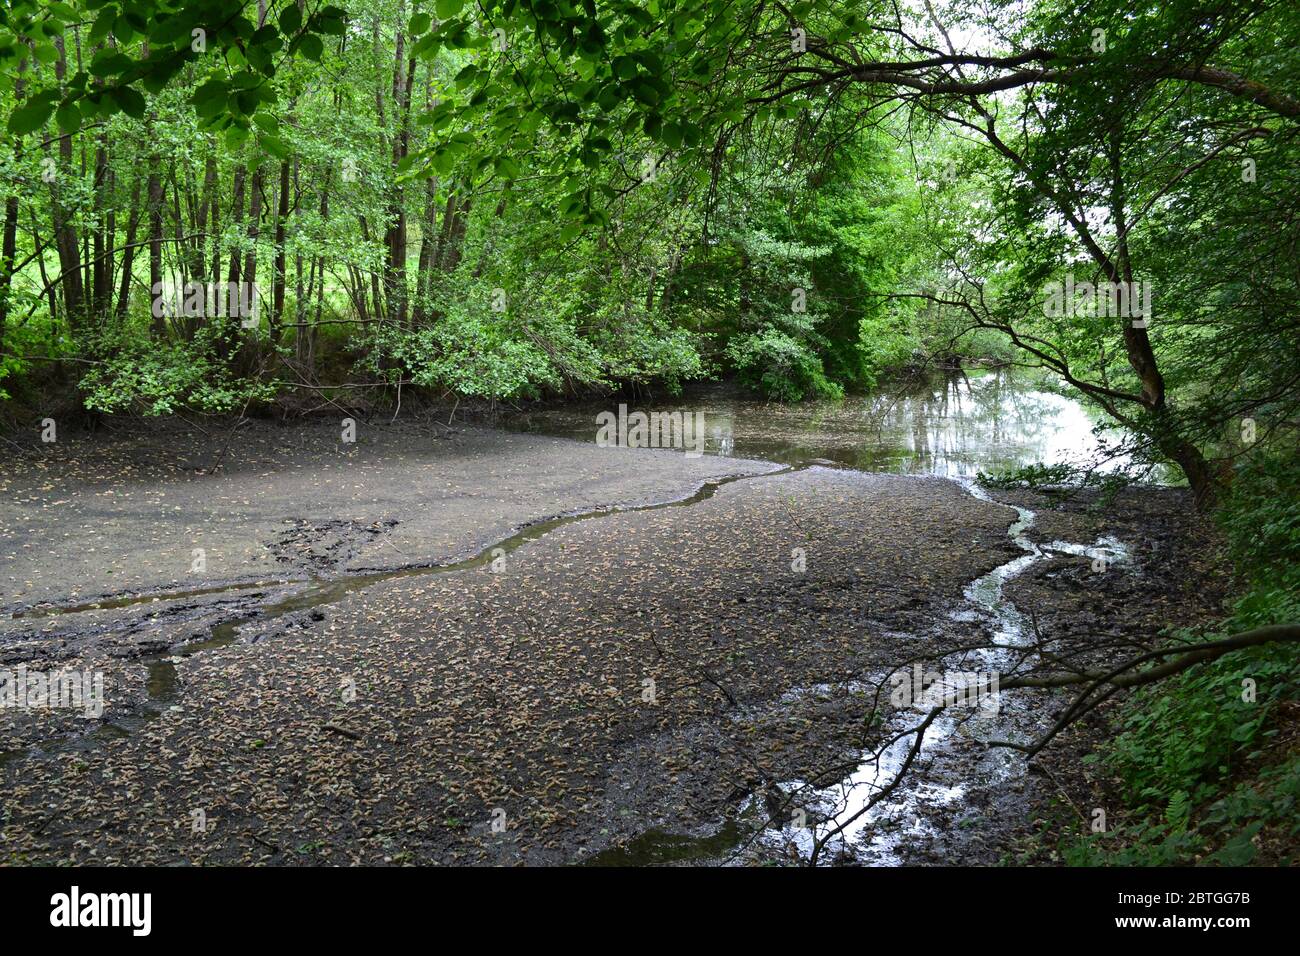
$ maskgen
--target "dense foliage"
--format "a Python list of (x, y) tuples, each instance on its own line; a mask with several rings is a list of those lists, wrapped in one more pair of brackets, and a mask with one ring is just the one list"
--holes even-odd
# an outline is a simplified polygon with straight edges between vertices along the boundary
[[(1220, 443), (1249, 417), (1268, 433), (1297, 412), (1297, 137), (1297, 19), (1287, 4), (1180, 1), (1146, 9), (1119, 2), (896, 6), (679, 0), (587, 2), (396, 0), (362, 6), (293, 0), (22, 3), (6, 12), (0, 45), (10, 144), (0, 290), (3, 389), (11, 393), (51, 371), (91, 410), (225, 412), (332, 386), (383, 385), (388, 401), (400, 385), (496, 399), (621, 385), (666, 384), (724, 372), (782, 401), (836, 396), (902, 364), (960, 354), (1018, 356), (1058, 374), (1131, 430), (1148, 456), (1175, 462), (1207, 503), (1221, 482)], [(159, 310), (159, 292), (197, 282), (254, 285), (256, 320), (210, 308)], [(1129, 286), (1153, 314), (1135, 319), (1085, 297), (1049, 311), (1043, 290), (1058, 284)]]
[[(1292, 847), (1300, 833), (1300, 759), (1294, 751), (1295, 702), (1300, 696), (1300, 656), (1294, 645), (1283, 644), (1236, 652), (1136, 695), (1125, 705), (1122, 732), (1104, 754), (1093, 756), (1121, 779), (1128, 809), (1123, 826), (1079, 840), (1068, 849), (1067, 858), (1079, 863), (1171, 864), (1192, 860), (1229, 865), (1251, 864), (1261, 852), (1272, 862), (1295, 864)], [(1179, 639), (1212, 638), (1271, 624), (1300, 620), (1300, 473), (1293, 458), (1266, 457), (1247, 465), (1220, 514), (1227, 545), (1226, 559), (1240, 572), (1244, 593), (1214, 635), (1180, 634)]]
[[(93, 411), (226, 413), (312, 389), (357, 401), (364, 393), (329, 387), (375, 383), (369, 400), (393, 400), (397, 385), (496, 399), (631, 384), (677, 384), (730, 370), (772, 397), (795, 400), (871, 383), (882, 368), (909, 358), (918, 340), (880, 297), (915, 265), (917, 186), (908, 176), (897, 135), (869, 130), (838, 105), (819, 116), (784, 109), (704, 142), (704, 125), (656, 124), (643, 111), (664, 90), (662, 53), (637, 51), (632, 32), (652, 22), (639, 4), (617, 4), (598, 21), (617, 24), (628, 51), (612, 60), (588, 42), (564, 55), (575, 76), (552, 79), (543, 11), (512, 3), (478, 24), (461, 3), (362, 5), (208, 3), (121, 7), (92, 0), (86, 4), (17, 5), (6, 23), (8, 121), (6, 253), (0, 266), (1, 389), (20, 400), (14, 413), (45, 410), (50, 382)], [(158, 308), (160, 287), (184, 292), (194, 282), (252, 284), (257, 321), (205, 306), (197, 316)], [(488, 84), (489, 67), (519, 66), (509, 93)], [(580, 77), (598, 60), (611, 86), (598, 93)], [(560, 108), (579, 92), (604, 120)]]

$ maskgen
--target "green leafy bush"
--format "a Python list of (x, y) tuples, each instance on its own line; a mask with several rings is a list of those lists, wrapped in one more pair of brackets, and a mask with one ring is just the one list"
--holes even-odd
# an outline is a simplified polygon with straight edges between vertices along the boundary
[(1046, 464), (1039, 462), (990, 474), (982, 471), (977, 472), (976, 479), (982, 486), (1000, 489), (1034, 489), (1049, 485), (1069, 484), (1080, 477), (1080, 469), (1068, 463)]
[(271, 401), (277, 392), (277, 383), (238, 375), (229, 356), (236, 350), (222, 347), (222, 341), (230, 343), (229, 330), (215, 324), (202, 326), (192, 340), (155, 341), (133, 330), (116, 329), (96, 337), (90, 352), (94, 363), (80, 381), (85, 408), (106, 412), (129, 411), (148, 416), (166, 415), (183, 408), (217, 414), (239, 411), (251, 403)]
[(509, 398), (534, 392), (540, 386), (557, 386), (559, 379), (542, 348), (515, 332), (504, 321), (484, 320), (457, 311), (431, 327), (408, 332), (394, 328), (387, 329), (376, 338), (377, 352), (371, 359), (382, 356), (391, 360), (418, 385), (468, 395), (496, 399)]
[[(1278, 764), (1268, 751), (1278, 732), (1276, 718), (1283, 703), (1300, 698), (1300, 648), (1291, 643), (1266, 645), (1232, 653), (1138, 692), (1126, 701), (1119, 734), (1100, 759), (1119, 777), (1134, 820), (1113, 834), (1085, 837), (1067, 847), (1066, 858), (1074, 863), (1155, 864), (1184, 863), (1202, 853), (1208, 862), (1239, 866), (1254, 860), (1256, 835), (1269, 828), (1293, 838), (1300, 829), (1295, 802), (1300, 790), (1300, 760), (1291, 756)], [(1300, 468), (1292, 455), (1259, 456), (1241, 470), (1218, 515), (1230, 558), (1247, 589), (1215, 633), (1183, 633), (1179, 637), (1200, 642), (1266, 625), (1300, 620)]]
[(820, 357), (805, 344), (787, 333), (768, 325), (759, 332), (734, 339), (728, 345), (727, 354), (734, 364), (741, 382), (774, 401), (797, 402), (811, 398), (840, 399), (844, 394), (842, 386), (826, 377)]

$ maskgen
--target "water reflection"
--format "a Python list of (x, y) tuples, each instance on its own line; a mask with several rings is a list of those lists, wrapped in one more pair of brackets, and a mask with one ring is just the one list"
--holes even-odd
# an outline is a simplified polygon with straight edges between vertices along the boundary
[[(682, 409), (705, 412), (708, 454), (759, 458), (789, 463), (823, 459), (870, 471), (967, 477), (1038, 462), (1084, 464), (1098, 456), (1103, 443), (1094, 432), (1099, 420), (1081, 402), (1049, 390), (1010, 369), (965, 373), (960, 372), (885, 387), (867, 396), (851, 396), (840, 402), (816, 402), (790, 406), (766, 403), (742, 396), (726, 386), (703, 387), (689, 392), (675, 403), (632, 405), (645, 411)], [(506, 421), (505, 425), (594, 441), (596, 412), (611, 407), (607, 404), (528, 412)], [(1107, 467), (1115, 467), (1126, 459), (1117, 458)], [(1112, 445), (1119, 434), (1109, 432)]]

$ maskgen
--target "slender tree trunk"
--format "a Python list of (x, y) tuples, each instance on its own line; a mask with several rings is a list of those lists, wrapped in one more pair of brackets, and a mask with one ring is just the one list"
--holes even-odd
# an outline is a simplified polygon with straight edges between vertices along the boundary
[[(400, 327), (405, 325), (408, 311), (408, 295), (406, 271), (408, 233), (404, 193), (400, 186), (393, 184), (390, 191), (386, 240), (388, 255), (385, 276), (385, 292), (388, 314)], [(409, 146), (411, 91), (415, 75), (416, 61), (414, 57), (405, 58), (405, 32), (399, 27), (396, 39), (393, 74), (394, 119), (396, 126), (391, 153), (394, 171), (407, 154)], [(399, 23), (405, 22), (405, 2), (399, 4)]]
[(98, 228), (94, 229), (93, 244), (93, 255), (92, 310), (98, 316), (106, 316), (111, 310), (112, 252), (111, 245), (115, 219), (111, 209), (106, 210), (108, 203), (108, 192), (111, 182), (111, 172), (109, 168), (105, 136), (101, 134), (98, 138), (95, 160), (94, 206)]
[[(1123, 336), (1128, 362), (1140, 381), (1143, 402), (1153, 414), (1156, 446), (1180, 467), (1188, 481), (1198, 508), (1207, 510), (1217, 501), (1218, 489), (1213, 470), (1203, 454), (1194, 444), (1181, 436), (1177, 423), (1167, 404), (1166, 385), (1151, 344), (1146, 326), (1149, 316), (1142, 316), (1140, 321), (1128, 315), (1124, 320)], [(1112, 173), (1111, 214), (1116, 233), (1116, 250), (1113, 264), (1102, 262), (1110, 281), (1115, 284), (1124, 283), (1129, 292), (1128, 299), (1131, 305), (1138, 299), (1127, 236), (1129, 225), (1126, 213), (1126, 190), (1122, 167), (1121, 137), (1116, 132), (1108, 139), (1108, 156)]]
[[(386, 318), (384, 311), (385, 300), (381, 293), (379, 274), (371, 269), (370, 276), (371, 292), (373, 299), (375, 317), (382, 319)], [(372, 237), (367, 218), (361, 215), (358, 219), (364, 241), (369, 243)]]
[(211, 237), (211, 280), (214, 285), (220, 285), (222, 272), (221, 266), (220, 217), (220, 173), (217, 169), (214, 181), (213, 190), (210, 196), (210, 210), (208, 222), (206, 228)]
[[(84, 291), (82, 279), (80, 246), (71, 214), (63, 207), (61, 179), (71, 172), (73, 151), (71, 135), (60, 135), (59, 140), (59, 154), (62, 167), (52, 178), (50, 185), (52, 212), (57, 251), (59, 256), (66, 316), (70, 330), (75, 331), (81, 326)], [(56, 75), (61, 85), (67, 68), (63, 36), (54, 38), (58, 57), (56, 63)]]
[(431, 294), (432, 276), (437, 254), (437, 195), (439, 184), (437, 177), (431, 177), (425, 184), (425, 205), (421, 228), (421, 238), (417, 269), (417, 285), (413, 324), (417, 327), (424, 325), (429, 315), (429, 298)]
[(263, 167), (260, 160), (254, 158), (254, 171), (251, 179), (247, 235), (249, 247), (244, 259), (241, 281), (247, 287), (250, 300), (258, 300), (256, 285), (257, 279), (257, 242), (260, 232), (260, 221), (262, 213), (263, 189)]
[(494, 210), (492, 219), (488, 227), (488, 233), (483, 242), (473, 274), (474, 278), (479, 278), (484, 271), (491, 248), (497, 224), (504, 214), (507, 207), (513, 183), (508, 181), (504, 187), (497, 205)]
[(135, 256), (136, 242), (141, 215), (140, 210), (140, 179), (137, 175), (134, 181), (123, 255), (123, 262), (116, 311), (119, 320), (124, 319), (128, 311)]
[(8, 317), (12, 275), (16, 252), (17, 225), (20, 212), (19, 197), (15, 192), (6, 198), (3, 240), (0, 244), (0, 341), (2, 341)]
[(208, 273), (206, 258), (207, 239), (205, 234), (208, 230), (209, 209), (216, 206), (212, 199), (217, 186), (217, 165), (215, 155), (210, 153), (206, 160), (203, 191), (198, 203), (194, 218), (196, 235), (194, 240), (195, 256), (195, 277), (204, 281)]
[[(16, 249), (18, 218), (20, 214), (19, 195), (16, 186), (6, 198), (3, 239), (0, 243), (0, 342), (2, 342), (8, 316)], [(27, 63), (25, 56), (19, 63), (14, 92), (16, 104), (21, 102), (24, 96), (24, 81), (22, 76)], [(14, 152), (15, 166), (19, 166), (22, 153), (21, 138), (15, 138)], [(39, 237), (34, 237), (34, 242), (39, 243)]]
[[(164, 199), (160, 169), (161, 159), (157, 152), (150, 154), (147, 187), (147, 208), (149, 223), (149, 268), (150, 272), (149, 285), (151, 297), (159, 295), (162, 289), (163, 275), (162, 246), (162, 210)], [(153, 316), (152, 333), (155, 339), (161, 340), (166, 335), (166, 324), (164, 315)]]
[(458, 196), (453, 188), (449, 193), (443, 212), (443, 221), (434, 256), (436, 267), (443, 271), (450, 271), (445, 266), (448, 251), (450, 247), (452, 234), (454, 229), (456, 213), (458, 206)]
[[(232, 223), (237, 229), (243, 224), (246, 170), (242, 163), (236, 165), (234, 172), (232, 198)], [(237, 283), (241, 281), (241, 250), (239, 246), (232, 246), (231, 250), (228, 282)]]
[[(47, 293), (49, 313), (51, 318), (50, 334), (52, 346), (56, 338), (56, 327), (58, 323), (59, 314), (57, 290), (59, 284), (50, 282), (45, 263), (44, 248), (36, 259), (43, 289)], [(34, 207), (29, 206), (29, 213), (31, 220), (31, 233), (35, 241), (39, 242), (40, 228)]]
[(280, 167), (278, 205), (275, 224), (274, 237), (275, 253), (273, 271), (273, 292), (271, 313), (269, 319), (273, 341), (278, 340), (278, 327), (284, 316), (286, 285), (286, 227), (290, 209), (291, 164), (289, 158), (284, 158)]

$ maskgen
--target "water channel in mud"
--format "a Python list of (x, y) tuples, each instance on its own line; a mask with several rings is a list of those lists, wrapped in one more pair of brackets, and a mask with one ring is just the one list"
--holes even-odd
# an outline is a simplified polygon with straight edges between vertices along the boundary
[[(783, 406), (744, 398), (725, 388), (698, 390), (679, 402), (634, 407), (643, 411), (702, 413), (705, 427), (704, 453), (768, 459), (794, 465), (832, 463), (861, 470), (938, 476), (957, 480), (973, 498), (992, 501), (974, 477), (1036, 464), (1094, 467), (1101, 473), (1128, 465), (1129, 456), (1115, 452), (1119, 436), (1079, 401), (1007, 369), (931, 376), (842, 401)], [(991, 741), (1025, 737), (1024, 715), (1003, 715), (994, 694), (993, 707), (982, 706), (972, 721), (945, 711), (919, 731), (927, 708), (901, 713), (884, 728), (884, 746), (862, 753), (858, 769), (828, 788), (798, 780), (781, 782), (782, 807), (796, 806), (794, 821), (771, 820), (757, 795), (740, 810), (747, 827), (731, 822), (697, 839), (654, 830), (589, 862), (615, 864), (741, 859), (756, 844), (780, 855), (822, 860), (838, 855), (875, 865), (901, 864), (904, 843), (925, 833), (924, 807), (959, 803), (965, 786), (929, 782), (921, 775), (890, 790), (920, 734), (923, 751), (938, 752), (957, 730)], [(993, 646), (948, 662), (959, 672), (989, 674), (1013, 668), (1029, 643), (1023, 614), (1002, 592), (1007, 582), (1055, 554), (1070, 554), (1121, 567), (1128, 562), (1127, 546), (1109, 535), (1088, 543), (1056, 541), (1039, 545), (1028, 536), (1037, 516), (1031, 509), (1007, 505), (1017, 513), (1006, 534), (1023, 554), (970, 582), (964, 590), (966, 605), (953, 618), (983, 622)], [(568, 407), (521, 415), (515, 426), (590, 441), (595, 440), (597, 407)], [(986, 779), (1023, 772), (1023, 766), (1005, 750), (988, 756), (980, 769)], [(839, 693), (875, 693), (889, 675), (881, 674), (861, 686), (836, 688)], [(775, 704), (778, 708), (803, 695), (825, 693), (829, 688), (797, 688)], [(1153, 468), (1150, 480), (1168, 480), (1171, 473)]]

